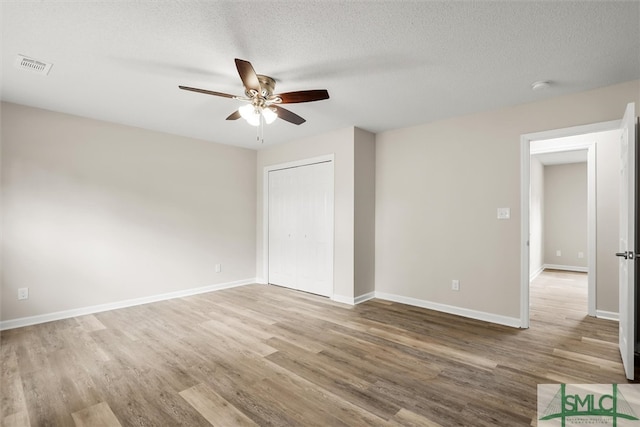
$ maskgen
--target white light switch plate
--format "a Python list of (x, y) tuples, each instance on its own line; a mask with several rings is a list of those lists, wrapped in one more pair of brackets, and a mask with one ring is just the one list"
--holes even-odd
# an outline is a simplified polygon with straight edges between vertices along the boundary
[(500, 219), (510, 219), (510, 208), (498, 208), (497, 211), (497, 218)]

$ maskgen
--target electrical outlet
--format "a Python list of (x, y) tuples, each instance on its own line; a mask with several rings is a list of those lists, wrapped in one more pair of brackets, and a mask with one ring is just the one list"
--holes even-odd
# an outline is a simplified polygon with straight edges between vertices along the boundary
[(18, 300), (24, 300), (28, 299), (29, 295), (29, 291), (28, 288), (19, 288), (18, 291)]
[(561, 256), (562, 256), (561, 250), (556, 250), (556, 256), (560, 257)]
[(584, 252), (578, 252), (578, 256), (577, 254), (578, 259), (583, 259), (584, 257)]
[(216, 264), (215, 267), (215, 271), (216, 273), (220, 273), (221, 271), (221, 264)]
[(459, 291), (460, 289), (460, 285), (459, 280), (452, 280), (451, 289), (454, 291)]

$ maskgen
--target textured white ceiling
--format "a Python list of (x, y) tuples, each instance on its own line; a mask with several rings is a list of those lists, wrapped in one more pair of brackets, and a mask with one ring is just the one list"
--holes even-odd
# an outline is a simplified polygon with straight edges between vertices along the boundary
[[(613, 1), (449, 1), (252, 1), (111, 1), (107, 2), (3, 1), (1, 7), (2, 100), (228, 144), (256, 148), (256, 129), (239, 120), (232, 122), (223, 120), (240, 105), (237, 101), (178, 90), (179, 84), (235, 94), (244, 92), (233, 62), (235, 57), (251, 61), (257, 72), (277, 79), (276, 92), (327, 88), (332, 99), (313, 103), (288, 105), (290, 110), (308, 119), (299, 127), (280, 120), (265, 128), (265, 144), (274, 144), (353, 125), (374, 132), (415, 125), (439, 119), (508, 106), (640, 78), (640, 1), (621, 2)], [(17, 53), (55, 64), (47, 77), (14, 68)], [(533, 92), (529, 85), (537, 80), (552, 80), (551, 88)]]

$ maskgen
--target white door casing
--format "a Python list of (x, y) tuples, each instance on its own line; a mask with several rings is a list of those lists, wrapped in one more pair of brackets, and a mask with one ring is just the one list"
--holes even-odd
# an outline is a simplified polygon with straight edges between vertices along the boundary
[[(530, 276), (529, 267), (530, 253), (529, 249), (530, 219), (530, 167), (531, 145), (532, 141), (539, 141), (609, 131), (619, 130), (621, 120), (610, 121), (533, 133), (521, 135), (521, 156), (520, 160), (521, 178), (520, 188), (521, 196), (520, 204), (521, 212), (521, 252), (520, 263), (521, 267), (520, 288), (521, 292), (520, 303), (520, 328), (529, 328), (529, 288)], [(595, 295), (595, 283), (591, 281), (595, 278), (595, 262), (589, 259), (590, 275), (589, 292), (590, 296), (589, 309), (590, 315), (595, 308), (595, 298), (591, 301), (591, 297)], [(589, 247), (595, 246), (595, 242), (590, 241), (595, 238), (595, 232), (591, 232)], [(563, 150), (579, 148), (590, 148), (586, 147), (563, 147)], [(590, 257), (595, 255), (595, 251), (589, 249)]]

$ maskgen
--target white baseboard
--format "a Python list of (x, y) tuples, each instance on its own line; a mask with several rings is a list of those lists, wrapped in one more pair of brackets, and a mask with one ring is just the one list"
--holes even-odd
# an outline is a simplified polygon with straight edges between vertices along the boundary
[(237, 281), (195, 288), (150, 296), (103, 304), (67, 310), (39, 315), (0, 321), (0, 331), (38, 324), (47, 322), (80, 316), (139, 305), (199, 294), (256, 283), (256, 278)]
[(380, 292), (375, 291), (375, 298), (406, 304), (465, 317), (488, 322), (517, 328), (521, 327), (521, 319), (468, 309), (414, 298)]
[(370, 292), (356, 297), (354, 301), (355, 304), (359, 304), (372, 299), (375, 298), (375, 292)]
[(576, 266), (559, 265), (553, 264), (544, 264), (542, 268), (545, 269), (550, 269), (566, 271), (583, 272), (588, 273), (588, 267)]
[(596, 310), (596, 317), (599, 318), (609, 320), (619, 321), (619, 313), (615, 312), (611, 312), (602, 310)]
[(532, 281), (541, 274), (544, 270), (544, 266), (541, 266), (539, 269), (531, 274), (530, 273), (530, 277), (529, 281), (531, 282)]
[(351, 305), (355, 305), (355, 298), (335, 294), (330, 298), (334, 301), (345, 304)]
[(356, 305), (362, 303), (371, 299), (375, 298), (375, 292), (371, 292), (358, 296), (354, 298), (334, 294), (331, 299), (337, 302), (350, 305)]

